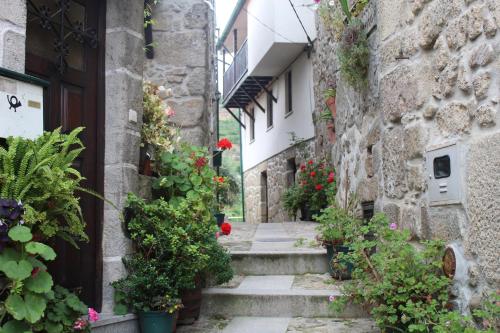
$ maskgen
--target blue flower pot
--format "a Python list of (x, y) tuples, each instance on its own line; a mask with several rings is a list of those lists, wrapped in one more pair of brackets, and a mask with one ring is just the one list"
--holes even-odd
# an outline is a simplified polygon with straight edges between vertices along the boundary
[(352, 278), (352, 272), (354, 268), (353, 264), (343, 259), (340, 263), (342, 267), (339, 267), (339, 265), (334, 265), (334, 262), (337, 261), (338, 253), (342, 253), (346, 254), (350, 251), (349, 247), (340, 245), (326, 245), (327, 252), (327, 256), (329, 265), (329, 272), (332, 277), (336, 279), (343, 280), (348, 280)]
[(160, 311), (153, 311), (149, 312), (143, 312), (139, 313), (139, 322), (141, 333), (173, 333), (175, 326), (175, 321), (177, 313), (170, 314), (166, 312)]

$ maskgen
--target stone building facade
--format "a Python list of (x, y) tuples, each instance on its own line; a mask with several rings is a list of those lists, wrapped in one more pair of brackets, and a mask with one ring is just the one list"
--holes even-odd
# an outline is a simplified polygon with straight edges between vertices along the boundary
[(159, 1), (153, 13), (154, 24), (153, 29), (154, 58), (145, 60), (145, 79), (172, 89), (173, 95), (167, 102), (176, 112), (173, 121), (180, 127), (183, 139), (198, 145), (207, 145), (213, 142), (214, 122), (216, 117), (212, 117), (215, 104), (215, 62), (214, 13), (203, 0), (179, 0), (175, 1)]
[(247, 208), (245, 214), (245, 222), (254, 224), (259, 223), (293, 221), (293, 217), (288, 215), (283, 206), (283, 196), (286, 190), (294, 184), (296, 174), (297, 166), (306, 163), (307, 160), (314, 157), (314, 139), (310, 139), (298, 145), (296, 145), (274, 156), (252, 168), (244, 172), (245, 204)]
[[(144, 50), (144, 0), (108, 0), (91, 2), (98, 4), (97, 14), (100, 20), (99, 35), (97, 40), (99, 80), (105, 83), (98, 90), (98, 109), (102, 116), (102, 132), (104, 142), (100, 142), (103, 162), (95, 167), (102, 175), (102, 188), (105, 198), (121, 209), (129, 192), (147, 194), (149, 179), (139, 174), (140, 131), (142, 123), (143, 80), (147, 79), (173, 88), (173, 98), (168, 101), (176, 110), (179, 123), (182, 127), (184, 139), (200, 145), (208, 145), (212, 134), (213, 89), (214, 85), (213, 60), (214, 20), (212, 7), (202, 0), (164, 0), (154, 13), (159, 16), (155, 34), (157, 38), (155, 59), (145, 61)], [(133, 251), (132, 245), (122, 232), (121, 212), (108, 204), (104, 204), (96, 237), (100, 244), (96, 253), (86, 253), (98, 258), (95, 280), (103, 284), (99, 287), (98, 304), (93, 305), (101, 310), (101, 320), (94, 325), (93, 332), (108, 332), (133, 333), (140, 332), (134, 315), (117, 317), (113, 315), (113, 289), (109, 284), (126, 274), (121, 258)], [(0, 67), (25, 74), (27, 65), (26, 58), (28, 8), (25, 0), (2, 1), (3, 8), (0, 12)], [(54, 48), (50, 42), (47, 47)], [(93, 83), (100, 87), (99, 82)]]
[[(498, 259), (500, 232), (500, 81), (500, 4), (495, 0), (460, 0), (440, 1), (372, 0), (361, 16), (369, 32), (370, 55), (369, 87), (363, 91), (357, 91), (348, 85), (337, 70), (336, 45), (320, 20), (317, 21), (318, 39), (315, 44), (314, 65), (316, 105), (324, 103), (322, 95), (330, 81), (337, 82), (336, 143), (329, 146), (316, 143), (317, 150), (330, 155), (340, 177), (338, 199), (343, 198), (345, 174), (349, 175), (350, 185), (349, 191), (357, 193), (362, 203), (374, 202), (375, 211), (384, 211), (399, 227), (410, 229), (415, 239), (439, 238), (445, 240), (455, 251), (458, 268), (466, 272), (453, 290), (461, 310), (476, 306), (484, 290), (498, 289), (500, 282), (500, 263)], [(459, 198), (448, 202), (436, 202), (434, 198), (433, 157), (437, 150), (438, 155), (456, 154), (456, 163), (451, 165), (454, 188), (449, 190)], [(317, 137), (326, 130), (317, 126)]]

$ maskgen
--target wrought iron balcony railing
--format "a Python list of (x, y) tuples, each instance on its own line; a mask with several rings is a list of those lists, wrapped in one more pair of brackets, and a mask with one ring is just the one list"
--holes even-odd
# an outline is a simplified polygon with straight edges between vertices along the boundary
[(239, 83), (243, 76), (247, 73), (248, 69), (248, 45), (246, 40), (242, 45), (239, 50), (236, 54), (231, 65), (224, 74), (223, 81), (223, 96), (224, 100), (229, 96), (234, 89)]

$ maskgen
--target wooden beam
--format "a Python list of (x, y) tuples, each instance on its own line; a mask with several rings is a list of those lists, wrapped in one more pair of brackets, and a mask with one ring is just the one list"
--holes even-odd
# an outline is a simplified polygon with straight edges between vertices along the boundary
[(246, 129), (246, 127), (236, 115), (234, 115), (234, 113), (227, 107), (224, 108), (230, 113), (230, 114), (240, 125), (242, 127), (245, 129)]
[(245, 107), (241, 106), (239, 102), (236, 100), (234, 100), (234, 101), (243, 112), (249, 116), (253, 121), (255, 121), (254, 116), (249, 113), (246, 109)]
[(271, 91), (270, 91), (264, 86), (256, 79), (252, 76), (253, 77), (250, 77), (253, 81), (271, 97), (276, 104), (278, 101), (276, 97), (274, 97), (274, 96)]
[(248, 94), (246, 90), (242, 87), (241, 88), (241, 89), (247, 97), (251, 99), (264, 114), (266, 111), (258, 102), (255, 98)]

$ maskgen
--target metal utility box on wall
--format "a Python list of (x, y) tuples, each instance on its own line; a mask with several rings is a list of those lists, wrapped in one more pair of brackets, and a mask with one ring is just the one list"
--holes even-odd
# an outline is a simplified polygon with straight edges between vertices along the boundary
[(430, 206), (434, 206), (461, 203), (462, 199), (461, 172), (460, 153), (459, 144), (455, 143), (449, 143), (434, 147), (428, 149), (426, 153), (426, 172), (429, 180), (428, 184), (429, 202)]
[(34, 139), (43, 133), (44, 127), (44, 87), (47, 87), (49, 83), (38, 78), (4, 69), (0, 67), (0, 119), (1, 123), (0, 130), (0, 138), (6, 138), (10, 136), (20, 136), (25, 138)]

